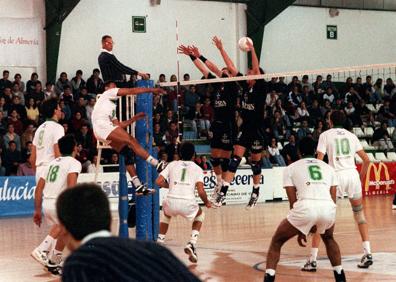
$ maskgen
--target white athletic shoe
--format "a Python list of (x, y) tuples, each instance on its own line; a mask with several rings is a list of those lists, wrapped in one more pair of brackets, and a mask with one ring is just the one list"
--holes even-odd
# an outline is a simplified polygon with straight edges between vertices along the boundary
[(32, 251), (31, 256), (41, 264), (45, 266), (47, 265), (49, 259), (48, 258), (48, 252), (41, 251), (37, 248), (36, 248)]
[(308, 259), (307, 261), (301, 269), (301, 271), (312, 272), (316, 272), (317, 270), (317, 262), (315, 261), (311, 261)]
[(371, 254), (365, 254), (367, 255), (363, 255), (360, 262), (357, 266), (359, 267), (357, 268), (369, 268), (373, 263), (373, 258)]
[(396, 210), (396, 205), (392, 205), (392, 210)]

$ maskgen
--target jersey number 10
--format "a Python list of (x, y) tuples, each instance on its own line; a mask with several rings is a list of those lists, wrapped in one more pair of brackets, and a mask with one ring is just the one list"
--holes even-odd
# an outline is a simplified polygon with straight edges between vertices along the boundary
[(344, 155), (348, 155), (350, 152), (350, 144), (348, 139), (347, 138), (343, 138), (341, 139), (335, 139), (336, 145), (336, 154), (337, 156)]

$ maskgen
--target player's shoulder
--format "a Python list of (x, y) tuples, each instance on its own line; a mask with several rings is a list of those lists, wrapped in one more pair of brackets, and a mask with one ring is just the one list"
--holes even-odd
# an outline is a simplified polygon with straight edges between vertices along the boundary
[(335, 173), (335, 169), (327, 163), (321, 160), (317, 159), (319, 165), (323, 168), (325, 172), (334, 173)]

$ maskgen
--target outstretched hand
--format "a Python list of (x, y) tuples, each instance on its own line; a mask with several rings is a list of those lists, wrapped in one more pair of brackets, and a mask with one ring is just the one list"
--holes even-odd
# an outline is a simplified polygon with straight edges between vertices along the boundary
[(197, 58), (198, 58), (202, 55), (201, 54), (199, 50), (198, 47), (194, 46), (196, 45), (191, 45), (190, 47), (189, 45), (189, 49), (191, 53), (191, 54)]
[(216, 36), (214, 36), (212, 40), (213, 44), (220, 50), (221, 49), (223, 49), (223, 45), (221, 39)]
[(178, 53), (188, 55), (186, 56), (192, 55), (190, 51), (190, 48), (189, 47), (184, 45), (180, 45), (177, 49)]
[(145, 80), (149, 79), (149, 75), (146, 73), (139, 72), (138, 75), (142, 77), (143, 80)]

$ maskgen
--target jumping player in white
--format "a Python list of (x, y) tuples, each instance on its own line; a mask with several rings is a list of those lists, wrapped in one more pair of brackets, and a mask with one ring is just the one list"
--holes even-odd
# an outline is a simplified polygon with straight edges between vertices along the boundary
[(273, 236), (268, 252), (266, 262), (266, 272), (264, 282), (271, 282), (275, 280), (276, 267), (279, 261), (281, 248), (283, 244), (293, 237), (298, 235), (298, 242), (300, 246), (305, 246), (302, 241), (306, 241), (306, 235), (315, 230), (322, 238), (325, 244), (327, 253), (334, 270), (335, 281), (340, 282), (346, 282), (345, 275), (341, 263), (341, 256), (339, 246), (333, 237), (333, 233), (336, 215), (336, 197), (338, 181), (334, 169), (322, 161), (314, 158), (315, 146), (315, 142), (310, 137), (304, 137), (299, 144), (299, 151), (304, 158), (290, 165), (284, 170), (283, 179), (283, 185), (287, 193), (290, 206), (290, 210), (286, 219), (281, 222)]
[[(366, 176), (367, 170), (370, 163), (369, 159), (358, 139), (354, 134), (342, 128), (346, 121), (346, 115), (341, 111), (333, 111), (330, 116), (330, 120), (332, 128), (324, 132), (320, 135), (317, 150), (317, 158), (323, 160), (326, 153), (329, 160), (329, 165), (335, 169), (339, 181), (339, 185), (337, 193), (337, 197), (343, 197), (346, 192), (353, 210), (354, 217), (360, 233), (364, 253), (358, 266), (360, 268), (367, 268), (373, 264), (368, 232), (368, 225), (364, 213), (362, 202), (361, 180)], [(312, 242), (311, 256), (301, 270), (305, 271), (316, 271), (317, 265), (316, 261), (320, 239), (319, 235), (314, 234)], [(360, 177), (356, 167), (354, 158), (357, 153), (363, 161)]]
[(61, 192), (67, 188), (75, 186), (77, 182), (78, 175), (81, 171), (81, 163), (74, 158), (76, 153), (76, 142), (72, 135), (66, 135), (58, 140), (58, 145), (62, 156), (51, 161), (48, 165), (44, 175), (40, 177), (35, 192), (35, 211), (33, 217), (33, 219), (36, 225), (41, 226), (42, 220), (42, 209), (47, 223), (51, 228), (53, 237), (56, 241), (55, 247), (47, 246), (46, 250), (39, 250), (49, 255), (46, 264), (47, 269), (54, 274), (61, 274), (62, 251), (63, 251), (65, 244), (59, 237), (59, 232), (60, 232), (58, 220), (56, 214), (56, 199)]
[(134, 137), (130, 136), (124, 128), (131, 124), (137, 120), (144, 117), (144, 113), (140, 113), (131, 119), (126, 121), (120, 122), (116, 116), (116, 106), (115, 101), (119, 99), (120, 96), (135, 95), (151, 92), (155, 94), (165, 93), (165, 91), (159, 88), (117, 88), (115, 83), (111, 81), (105, 83), (105, 92), (100, 96), (95, 105), (92, 114), (93, 130), (96, 137), (100, 140), (107, 140), (112, 148), (125, 157), (126, 168), (132, 179), (132, 182), (135, 187), (137, 194), (148, 194), (151, 190), (141, 183), (137, 176), (134, 164), (133, 152), (150, 164), (156, 166), (157, 170), (163, 169), (165, 165), (164, 162), (159, 162), (146, 151), (142, 147)]
[(156, 184), (163, 188), (168, 188), (169, 190), (167, 197), (163, 202), (163, 215), (160, 224), (160, 231), (158, 237), (157, 242), (164, 243), (166, 234), (168, 229), (171, 218), (179, 215), (193, 222), (191, 237), (184, 250), (189, 256), (189, 260), (195, 264), (198, 260), (196, 252), (196, 245), (201, 227), (205, 217), (205, 213), (199, 206), (195, 198), (195, 189), (197, 189), (199, 196), (207, 208), (211, 208), (211, 204), (207, 197), (204, 187), (203, 181), (204, 175), (202, 169), (192, 161), (195, 154), (195, 149), (192, 143), (185, 142), (181, 144), (179, 151), (181, 160), (171, 162), (160, 174), (156, 180)]
[[(47, 120), (39, 126), (35, 133), (33, 140), (32, 152), (30, 158), (30, 162), (36, 174), (36, 185), (41, 177), (46, 177), (45, 173), (46, 173), (49, 163), (59, 156), (60, 158), (60, 153), (58, 143), (59, 139), (64, 136), (64, 129), (58, 122), (62, 114), (59, 102), (56, 98), (52, 98), (43, 102), (41, 108), (41, 113)], [(51, 228), (49, 233), (39, 246), (32, 251), (31, 256), (42, 264), (46, 266), (48, 259), (48, 251), (55, 247), (56, 241), (55, 236), (57, 232), (56, 228)]]

